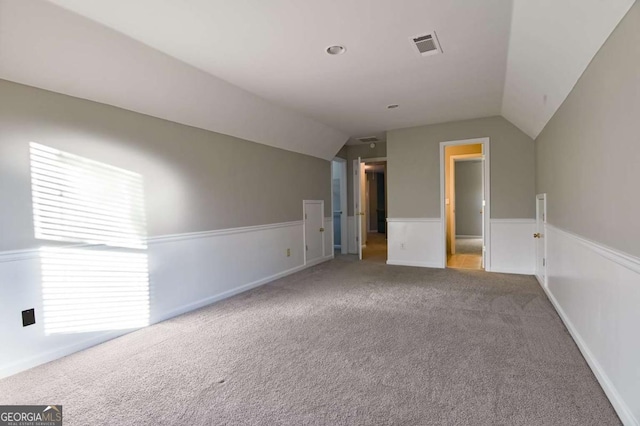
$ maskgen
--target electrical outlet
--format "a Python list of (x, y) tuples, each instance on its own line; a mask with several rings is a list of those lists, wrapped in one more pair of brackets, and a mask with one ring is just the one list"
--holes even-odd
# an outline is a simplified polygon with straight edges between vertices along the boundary
[(286, 253), (288, 258), (289, 257), (291, 256), (291, 249), (289, 248), (288, 247)]
[(35, 324), (35, 311), (34, 308), (22, 311), (22, 315), (23, 327), (29, 326), (30, 325)]

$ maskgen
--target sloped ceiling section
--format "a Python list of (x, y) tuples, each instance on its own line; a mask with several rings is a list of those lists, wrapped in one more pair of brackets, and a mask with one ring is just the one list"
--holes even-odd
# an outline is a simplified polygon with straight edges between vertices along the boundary
[[(53, 3), (93, 20), (272, 102), (292, 109), (354, 137), (361, 137), (391, 129), (496, 115), (500, 113), (506, 66), (512, 0), (404, 0), (400, 2), (385, 0), (326, 0), (322, 1), (262, 0), (48, 0)], [(444, 53), (425, 57), (418, 53), (411, 37), (435, 31)], [(335, 44), (345, 45), (346, 53), (336, 56), (329, 56), (324, 49)], [(389, 104), (400, 104), (398, 109), (386, 109)]]
[(536, 138), (566, 98), (594, 56), (636, 0), (514, 0), (502, 110), (502, 115), (531, 137)]
[(347, 135), (297, 112), (274, 104), (101, 25), (47, 2), (0, 0), (0, 78), (119, 107), (176, 122), (233, 136), (268, 145), (329, 160), (348, 139)]

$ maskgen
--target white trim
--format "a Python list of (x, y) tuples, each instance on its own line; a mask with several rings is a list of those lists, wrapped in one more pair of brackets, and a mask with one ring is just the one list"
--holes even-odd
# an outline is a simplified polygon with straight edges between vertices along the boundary
[(440, 222), (441, 218), (387, 218), (387, 223), (394, 222)]
[(39, 257), (40, 249), (38, 248), (34, 248), (32, 249), (16, 250), (10, 251), (6, 251), (0, 252), (0, 263), (5, 262), (9, 262), (26, 260), (35, 258)]
[(289, 269), (235, 288), (216, 295), (187, 304), (174, 309), (156, 318), (155, 324), (185, 313), (189, 312), (225, 299), (252, 289), (287, 276), (301, 271), (309, 267), (333, 259), (333, 255), (321, 257), (312, 261), (307, 264), (300, 265)]
[(482, 235), (455, 235), (455, 239), (477, 239), (482, 238)]
[[(230, 228), (174, 234), (161, 235), (147, 238), (147, 243), (150, 245), (193, 239), (235, 234), (288, 227), (303, 225), (303, 221), (286, 222), (242, 227)], [(0, 263), (25, 260), (31, 259), (39, 257), (40, 247), (27, 249), (4, 251), (0, 252)], [(96, 245), (88, 244), (75, 244), (73, 245), (63, 245), (59, 247), (71, 248), (94, 247)], [(43, 245), (50, 245), (56, 243), (42, 240), (39, 244)], [(109, 248), (111, 246), (104, 246)]]
[(334, 259), (334, 255), (332, 253), (331, 255), (323, 256), (316, 259), (310, 261), (301, 267), (299, 268), (302, 268), (293, 272), (297, 272), (299, 271), (319, 264)]
[(640, 274), (640, 258), (598, 243), (568, 231), (561, 229), (550, 224), (546, 223), (544, 228), (549, 228), (565, 236), (569, 237), (575, 241), (599, 254), (603, 257), (620, 265), (636, 273)]
[(386, 265), (402, 266), (419, 267), (438, 268), (442, 268), (440, 264), (435, 262), (429, 262), (411, 261), (391, 260), (391, 259), (386, 261)]
[[(589, 349), (580, 335), (575, 328), (571, 321), (547, 286), (540, 284), (543, 290), (554, 307), (588, 364), (615, 410), (624, 425), (639, 425), (638, 421), (628, 407), (598, 362), (596, 358)], [(557, 227), (553, 229), (578, 240), (587, 241), (568, 232), (559, 230)], [(599, 249), (593, 249), (600, 253)]]
[[(332, 242), (335, 250), (336, 247), (340, 249), (341, 254), (348, 254), (348, 244), (347, 240), (348, 238), (348, 200), (347, 196), (348, 164), (347, 160), (339, 157), (334, 157), (333, 161), (340, 163), (340, 197), (341, 211), (340, 220), (341, 228), (340, 230), (341, 244), (337, 245), (335, 243), (332, 229)], [(331, 202), (331, 207), (332, 215), (335, 210), (333, 203), (333, 169), (331, 175), (331, 189), (332, 193)]]
[[(54, 350), (43, 353), (3, 366), (0, 370), (0, 378), (9, 376), (28, 369), (96, 345), (137, 330), (137, 329), (121, 330), (102, 333), (100, 335)], [(284, 277), (301, 271), (307, 268), (333, 259), (333, 255), (320, 257), (312, 261), (305, 265), (301, 265), (255, 281), (198, 301), (181, 306), (156, 317), (151, 325), (156, 324), (177, 316), (209, 305)], [(191, 238), (200, 238), (198, 235)]]
[(491, 190), (490, 155), (490, 137), (478, 138), (440, 142), (439, 146), (440, 150), (440, 158), (439, 162), (440, 172), (440, 214), (442, 225), (442, 250), (443, 254), (441, 267), (446, 269), (447, 257), (447, 233), (445, 179), (445, 148), (448, 146), (454, 146), (474, 144), (482, 144), (482, 155), (484, 158), (484, 167), (483, 171), (484, 179), (483, 185), (485, 205), (483, 208), (484, 249), (484, 267), (485, 271), (492, 271), (491, 266), (491, 198), (490, 194)]
[(492, 273), (512, 274), (523, 275), (535, 275), (535, 271), (531, 270), (526, 270), (526, 271), (518, 269), (502, 268), (498, 267), (491, 270)]
[(149, 244), (156, 244), (190, 239), (211, 237), (215, 236), (228, 235), (265, 230), (294, 226), (298, 226), (303, 225), (303, 221), (292, 221), (290, 222), (286, 222), (260, 225), (222, 229), (176, 234), (172, 234), (150, 237), (147, 240)]
[(510, 218), (508, 219), (490, 219), (491, 224), (492, 223), (498, 223), (517, 224), (534, 224), (536, 223), (536, 219), (526, 218)]
[[(303, 228), (303, 244), (302, 248), (303, 256), (303, 265), (308, 266), (314, 264), (315, 259), (309, 263), (307, 260), (307, 253), (306, 230), (306, 225), (307, 221), (306, 216), (306, 204), (320, 204), (322, 223), (321, 227), (324, 229), (325, 225), (324, 206), (324, 200), (303, 200), (303, 215), (302, 213), (303, 221), (302, 220)], [(320, 259), (324, 257), (325, 249), (325, 238), (324, 233), (321, 237), (322, 246)], [(326, 232), (326, 228), (325, 230), (322, 232)]]
[(35, 355), (30, 357), (24, 358), (12, 363), (3, 365), (0, 369), (0, 378), (4, 378), (18, 373), (48, 362), (58, 359), (71, 354), (105, 342), (137, 330), (140, 328), (133, 329), (105, 332), (93, 337), (79, 341), (67, 346)]

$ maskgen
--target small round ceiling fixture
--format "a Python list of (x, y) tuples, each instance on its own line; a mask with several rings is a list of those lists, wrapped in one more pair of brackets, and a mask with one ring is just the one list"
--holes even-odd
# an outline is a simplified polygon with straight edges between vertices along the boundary
[(372, 149), (376, 147), (376, 144), (372, 142), (370, 145), (371, 150)]
[(335, 45), (328, 47), (326, 50), (327, 53), (331, 55), (338, 55), (343, 54), (346, 50), (347, 49), (343, 46), (339, 45)]
[(390, 104), (392, 105), (388, 105), (387, 108), (390, 109), (394, 109), (399, 107), (399, 105), (397, 104)]

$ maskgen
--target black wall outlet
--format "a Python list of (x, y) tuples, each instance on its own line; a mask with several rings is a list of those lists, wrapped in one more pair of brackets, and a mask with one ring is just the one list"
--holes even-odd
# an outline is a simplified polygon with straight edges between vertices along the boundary
[(23, 327), (29, 326), (30, 325), (35, 324), (35, 310), (33, 309), (30, 309), (22, 311), (22, 315)]

